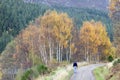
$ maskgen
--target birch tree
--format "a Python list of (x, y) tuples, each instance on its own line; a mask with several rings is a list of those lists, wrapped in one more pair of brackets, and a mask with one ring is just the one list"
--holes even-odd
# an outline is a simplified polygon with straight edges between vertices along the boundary
[[(42, 29), (43, 27), (45, 31), (43, 32), (45, 33), (44, 36), (45, 36), (46, 33), (46, 36), (49, 47), (50, 59), (51, 60), (53, 54), (53, 50), (54, 50), (52, 46), (52, 45), (56, 47), (56, 51), (55, 54), (56, 52), (56, 57), (59, 62), (62, 61), (63, 57), (62, 59), (63, 55), (63, 49), (70, 47), (68, 45), (70, 41), (70, 40), (72, 37), (71, 33), (73, 25), (72, 21), (73, 20), (69, 18), (67, 14), (63, 13), (58, 13), (55, 11), (49, 11), (47, 12), (46, 12), (44, 16), (41, 18), (41, 23), (40, 21), (41, 27)], [(70, 54), (67, 49), (66, 54)]]
[(109, 38), (107, 35), (107, 33), (104, 25), (100, 22), (90, 21), (91, 22), (87, 21), (83, 23), (83, 26), (80, 31), (80, 45), (82, 45), (83, 50), (84, 48), (85, 57), (86, 61), (92, 61), (96, 60), (99, 61), (100, 57), (100, 55), (105, 56), (102, 54), (108, 54), (109, 52), (109, 48), (112, 46)]

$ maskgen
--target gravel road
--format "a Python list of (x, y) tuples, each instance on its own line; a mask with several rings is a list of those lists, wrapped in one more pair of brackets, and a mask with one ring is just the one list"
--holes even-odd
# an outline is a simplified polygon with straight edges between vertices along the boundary
[(95, 80), (95, 78), (93, 74), (93, 70), (98, 67), (105, 65), (103, 64), (94, 64), (86, 66), (85, 66), (78, 68), (77, 72), (73, 74), (73, 75), (70, 80)]

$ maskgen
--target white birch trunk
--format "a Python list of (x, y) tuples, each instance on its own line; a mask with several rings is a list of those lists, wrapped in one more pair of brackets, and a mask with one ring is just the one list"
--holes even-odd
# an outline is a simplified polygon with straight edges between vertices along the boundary
[(48, 62), (47, 60), (47, 56), (45, 44), (44, 45), (44, 50), (43, 48), (44, 52), (45, 62), (46, 66)]
[(62, 61), (63, 57), (63, 45), (60, 49), (61, 54), (60, 59), (61, 63), (63, 60)]
[[(69, 57), (69, 61), (70, 61), (72, 53), (71, 48), (68, 50), (70, 50), (69, 53), (70, 51)], [(70, 40), (70, 46), (71, 44), (71, 38)]]
[(59, 60), (59, 45), (57, 43), (57, 47), (56, 56), (58, 62)]
[(52, 43), (50, 39), (48, 43), (49, 43), (49, 51), (50, 57), (49, 55), (50, 61), (51, 62), (53, 58), (52, 51)]
[(58, 62), (60, 62), (61, 51), (60, 50), (60, 43), (59, 45), (59, 52), (58, 52), (59, 54), (58, 58)]

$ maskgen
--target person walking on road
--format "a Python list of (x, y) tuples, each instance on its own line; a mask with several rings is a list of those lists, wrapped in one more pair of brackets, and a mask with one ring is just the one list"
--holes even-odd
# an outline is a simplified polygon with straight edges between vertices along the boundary
[(78, 68), (77, 62), (74, 62), (73, 64), (73, 68), (75, 74), (77, 71), (77, 66)]

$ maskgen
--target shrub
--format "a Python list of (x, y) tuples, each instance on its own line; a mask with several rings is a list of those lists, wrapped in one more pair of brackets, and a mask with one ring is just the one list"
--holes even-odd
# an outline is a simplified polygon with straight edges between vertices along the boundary
[(112, 56), (110, 54), (108, 57), (108, 61), (111, 62), (114, 60)]
[(48, 72), (48, 68), (44, 65), (43, 64), (39, 64), (39, 65), (33, 67), (24, 72), (22, 72), (20, 71), (17, 75), (16, 80), (31, 80), (31, 78), (34, 79), (32, 78), (37, 78), (39, 75), (44, 74), (47, 72)]
[(26, 71), (23, 75), (21, 79), (22, 80), (28, 80), (29, 79), (31, 74), (32, 74), (32, 69), (30, 69)]
[(120, 59), (118, 59), (118, 63), (120, 63)]
[(44, 65), (39, 65), (38, 64), (37, 69), (39, 73), (39, 74), (43, 74), (48, 71), (48, 68)]
[(116, 65), (120, 63), (120, 59), (116, 59), (118, 60), (114, 61), (113, 65), (115, 66)]

